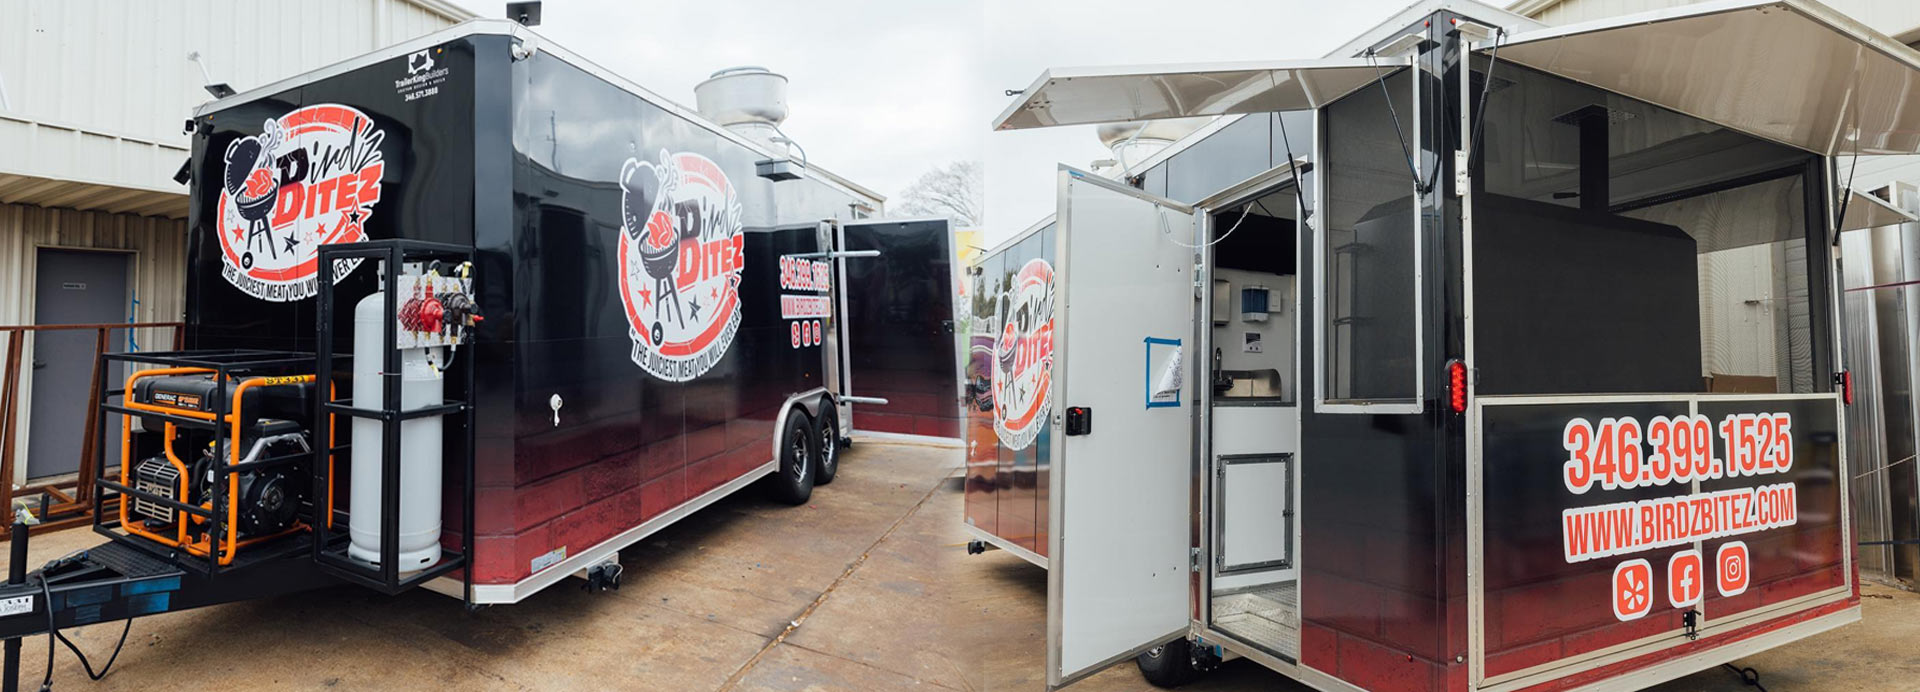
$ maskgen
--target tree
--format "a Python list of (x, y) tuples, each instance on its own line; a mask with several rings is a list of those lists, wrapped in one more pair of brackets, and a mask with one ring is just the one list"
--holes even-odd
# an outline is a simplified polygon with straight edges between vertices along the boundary
[(981, 162), (963, 160), (936, 167), (923, 174), (900, 194), (895, 211), (905, 215), (950, 217), (959, 228), (978, 227), (984, 219), (984, 177)]

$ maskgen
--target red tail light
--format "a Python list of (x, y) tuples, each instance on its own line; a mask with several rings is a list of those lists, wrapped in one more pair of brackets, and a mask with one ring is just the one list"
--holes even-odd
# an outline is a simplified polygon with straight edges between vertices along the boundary
[(1839, 373), (1843, 404), (1850, 406), (1854, 401), (1854, 391), (1850, 369)]
[(1450, 407), (1453, 413), (1462, 414), (1466, 412), (1467, 406), (1467, 369), (1463, 361), (1457, 359), (1448, 362), (1448, 369), (1449, 385), (1448, 390)]

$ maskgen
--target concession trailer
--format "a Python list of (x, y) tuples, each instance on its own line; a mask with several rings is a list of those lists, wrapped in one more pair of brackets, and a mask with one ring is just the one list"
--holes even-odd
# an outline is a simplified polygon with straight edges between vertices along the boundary
[(1320, 60), (1049, 70), (1015, 97), (996, 130), (1218, 115), (1197, 133), (1110, 178), (1061, 166), (1056, 214), (972, 271), (968, 464), (1019, 453), (1028, 481), (969, 483), (966, 517), (979, 539), (1019, 549), (1048, 568), (1047, 683), (1057, 688), (1131, 657), (1155, 684), (1179, 684), (1228, 656), (1246, 657), (1321, 690), (1637, 690), (1859, 620), (1860, 601), (1849, 518), (1845, 429), (1851, 379), (1839, 345), (1839, 232), (1891, 223), (1893, 208), (1851, 191), (1845, 174), (1857, 154), (1920, 153), (1920, 54), (1819, 4), (1802, 0), (1726, 0), (1554, 28), (1473, 1), (1435, 0), (1413, 6)]
[(833, 479), (852, 425), (897, 433), (957, 437), (950, 234), (945, 220), (878, 219), (882, 197), (787, 154), (777, 127), (785, 113), (785, 78), (758, 68), (721, 71), (699, 88), (699, 114), (613, 75), (510, 22), (480, 20), (202, 106), (193, 116), (186, 351), (109, 354), (98, 391), (95, 527), (109, 541), (26, 574), (24, 532), (16, 530), (10, 584), (0, 588), (0, 628), (13, 664), (21, 635), (351, 582), (389, 593), (425, 586), (473, 605), (514, 603), (573, 574), (598, 590), (619, 585), (618, 550), (755, 482), (792, 504)]

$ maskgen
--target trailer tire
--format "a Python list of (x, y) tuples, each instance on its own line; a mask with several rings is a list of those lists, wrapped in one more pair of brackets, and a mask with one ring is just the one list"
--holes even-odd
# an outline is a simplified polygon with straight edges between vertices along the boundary
[(1200, 672), (1193, 664), (1190, 640), (1180, 638), (1143, 652), (1136, 657), (1136, 663), (1143, 677), (1156, 687), (1171, 688), (1186, 684), (1198, 678)]
[(837, 475), (837, 468), (842, 447), (841, 443), (842, 437), (835, 412), (830, 401), (822, 401), (816, 437), (819, 445), (816, 485), (826, 485), (832, 483)]
[(798, 409), (790, 411), (782, 428), (779, 446), (780, 453), (776, 471), (768, 481), (774, 498), (784, 503), (794, 505), (805, 504), (810, 498), (818, 473), (817, 459), (820, 447), (816, 429), (804, 413)]

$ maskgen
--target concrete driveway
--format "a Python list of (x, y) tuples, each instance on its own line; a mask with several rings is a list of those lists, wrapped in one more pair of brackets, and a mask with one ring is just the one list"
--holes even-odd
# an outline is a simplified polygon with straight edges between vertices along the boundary
[[(74, 657), (62, 647), (55, 656), (56, 690), (448, 689), (453, 690), (839, 690), (968, 689), (960, 660), (930, 618), (947, 606), (939, 577), (941, 561), (958, 554), (943, 549), (941, 538), (957, 517), (931, 502), (959, 460), (957, 448), (863, 441), (848, 452), (836, 483), (816, 490), (811, 504), (797, 508), (775, 504), (754, 489), (739, 493), (623, 551), (624, 583), (619, 591), (589, 595), (570, 579), (517, 604), (466, 613), (456, 600), (422, 591), (389, 597), (346, 586), (284, 597), (138, 619), (119, 660), (105, 680), (90, 683)], [(102, 540), (83, 528), (35, 537), (31, 547), (35, 565)], [(64, 631), (100, 666), (109, 654), (122, 626), (114, 623)], [(36, 689), (45, 668), (45, 636), (26, 639), (21, 686)]]

